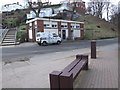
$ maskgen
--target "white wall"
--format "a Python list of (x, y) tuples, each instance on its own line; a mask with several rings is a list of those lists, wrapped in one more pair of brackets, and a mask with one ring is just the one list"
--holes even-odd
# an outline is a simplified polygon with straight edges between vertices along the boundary
[(52, 24), (57, 25), (57, 22), (48, 21), (44, 21), (44, 24), (49, 24), (49, 28), (44, 28), (44, 32), (45, 32), (49, 33), (54, 32), (58, 35), (58, 28), (52, 28)]
[(32, 30), (32, 23), (29, 24), (31, 28), (29, 28), (29, 39), (33, 39)]
[(58, 29), (44, 29), (44, 33), (45, 32), (49, 33), (54, 32), (58, 35)]
[(74, 39), (76, 37), (80, 37), (80, 30), (74, 30)]
[(31, 28), (29, 31), (29, 39), (33, 39), (32, 32)]

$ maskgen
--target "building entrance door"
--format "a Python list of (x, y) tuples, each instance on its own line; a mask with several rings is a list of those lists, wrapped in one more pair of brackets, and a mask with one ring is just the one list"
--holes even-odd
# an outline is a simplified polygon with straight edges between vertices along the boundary
[(71, 40), (74, 40), (74, 32), (75, 31), (71, 30)]
[(62, 39), (65, 40), (66, 38), (66, 30), (62, 30)]

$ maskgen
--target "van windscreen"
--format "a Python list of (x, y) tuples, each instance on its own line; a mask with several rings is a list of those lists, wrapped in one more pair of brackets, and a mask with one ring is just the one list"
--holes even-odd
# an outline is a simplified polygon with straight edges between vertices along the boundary
[(40, 34), (37, 34), (37, 37), (40, 37)]

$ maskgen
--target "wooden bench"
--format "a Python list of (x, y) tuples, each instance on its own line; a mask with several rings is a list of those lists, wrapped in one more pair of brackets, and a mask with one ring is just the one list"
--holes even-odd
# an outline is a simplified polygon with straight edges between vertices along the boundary
[(61, 71), (53, 71), (53, 72), (49, 74), (50, 80), (50, 86), (51, 90), (55, 90), (53, 89), (58, 90), (62, 90), (66, 88), (70, 88), (68, 89), (73, 90), (73, 82), (76, 78), (82, 69), (83, 70), (88, 70), (88, 55), (76, 55), (76, 59)]

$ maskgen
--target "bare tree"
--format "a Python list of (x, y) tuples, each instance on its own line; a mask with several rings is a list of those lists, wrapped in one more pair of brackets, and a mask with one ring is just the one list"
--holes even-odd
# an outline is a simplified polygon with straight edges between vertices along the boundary
[(32, 0), (26, 0), (26, 1), (28, 4), (28, 8), (30, 9), (35, 13), (36, 17), (39, 17), (40, 12), (43, 7), (43, 4), (41, 0), (37, 0), (36, 5), (36, 7), (34, 7)]
[(91, 12), (93, 16), (95, 16), (97, 11), (96, 12), (96, 8), (95, 1), (92, 1), (88, 2), (88, 8), (89, 6), (91, 8)]
[(116, 25), (120, 23), (119, 19), (120, 17), (120, 10), (118, 5), (118, 7), (114, 5), (112, 5), (111, 8), (110, 13), (111, 11), (111, 20), (110, 21), (114, 24)]
[(105, 4), (106, 3), (102, 0), (90, 0), (89, 4), (88, 2), (88, 7), (91, 7), (92, 13), (92, 15), (96, 16), (100, 18), (102, 18), (102, 14)]
[(109, 22), (109, 15), (111, 4), (109, 1), (108, 2), (107, 1), (105, 5), (106, 7), (107, 19)]
[(118, 7), (112, 4), (110, 10), (111, 15), (113, 15), (117, 13), (118, 13)]
[(77, 1), (74, 0), (73, 3), (73, 7), (70, 20), (73, 20), (73, 17), (75, 13)]
[(88, 7), (87, 8), (87, 13), (90, 14), (91, 14), (92, 11), (90, 6)]

